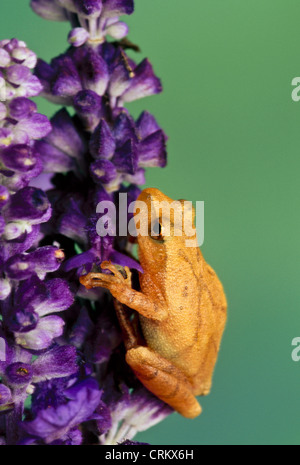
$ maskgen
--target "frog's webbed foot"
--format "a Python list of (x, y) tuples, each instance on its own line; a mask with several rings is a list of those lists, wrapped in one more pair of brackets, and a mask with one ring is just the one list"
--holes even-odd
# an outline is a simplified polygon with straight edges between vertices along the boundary
[(128, 267), (123, 268), (112, 264), (111, 262), (105, 261), (101, 263), (101, 269), (110, 271), (113, 274), (97, 273), (90, 273), (79, 278), (81, 284), (85, 286), (88, 290), (96, 287), (102, 287), (110, 290), (122, 288), (124, 286), (131, 287), (131, 273)]

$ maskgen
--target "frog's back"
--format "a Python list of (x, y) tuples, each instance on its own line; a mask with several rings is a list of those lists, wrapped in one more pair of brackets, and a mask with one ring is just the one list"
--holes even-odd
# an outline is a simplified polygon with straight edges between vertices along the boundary
[(197, 255), (193, 255), (178, 251), (181, 256), (180, 269), (167, 270), (167, 280), (164, 298), (169, 309), (169, 314), (166, 320), (162, 322), (149, 321), (141, 318), (141, 323), (144, 336), (149, 347), (171, 362), (185, 374), (192, 386), (195, 395), (207, 394), (210, 389), (213, 370), (215, 364), (226, 319), (226, 301), (222, 286), (214, 271), (205, 262), (199, 249)]

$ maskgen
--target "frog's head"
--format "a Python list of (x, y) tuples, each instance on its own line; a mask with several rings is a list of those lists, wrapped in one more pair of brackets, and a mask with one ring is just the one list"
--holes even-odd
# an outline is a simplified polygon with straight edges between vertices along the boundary
[(178, 250), (185, 248), (188, 240), (195, 239), (196, 235), (194, 225), (195, 212), (191, 203), (182, 200), (174, 201), (156, 188), (147, 188), (141, 192), (137, 200), (134, 218), (137, 232), (137, 237), (139, 248), (139, 258), (144, 269), (146, 265), (151, 266), (153, 270), (159, 270), (165, 264), (167, 260), (177, 255)]

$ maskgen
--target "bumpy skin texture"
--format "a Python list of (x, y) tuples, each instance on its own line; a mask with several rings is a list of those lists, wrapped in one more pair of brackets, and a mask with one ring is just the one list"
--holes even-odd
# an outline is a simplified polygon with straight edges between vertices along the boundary
[[(101, 286), (108, 289), (117, 301), (135, 310), (138, 314), (143, 337), (143, 344), (134, 324), (122, 307), (116, 302), (116, 309), (124, 335), (127, 352), (126, 360), (145, 387), (184, 416), (192, 419), (201, 413), (201, 408), (195, 396), (208, 394), (211, 387), (212, 377), (226, 320), (226, 299), (221, 283), (213, 270), (205, 261), (198, 247), (186, 247), (186, 240), (191, 240), (184, 233), (183, 220), (179, 221), (173, 212), (166, 213), (154, 206), (151, 215), (142, 210), (135, 215), (136, 228), (150, 231), (149, 235), (138, 235), (139, 257), (144, 272), (139, 275), (141, 292), (131, 289), (131, 280), (130, 271), (126, 268), (127, 278), (113, 265), (107, 262), (102, 263), (101, 267), (111, 271), (112, 275), (94, 273), (81, 277), (80, 281), (88, 288)], [(174, 201), (156, 189), (150, 188), (143, 191), (137, 200), (146, 203), (149, 213), (155, 202), (166, 202), (170, 204)], [(159, 225), (159, 236), (151, 235), (151, 218)], [(164, 235), (163, 220), (170, 221), (171, 227), (167, 236)], [(182, 209), (183, 215), (193, 214)], [(182, 236), (177, 235), (179, 227)]]

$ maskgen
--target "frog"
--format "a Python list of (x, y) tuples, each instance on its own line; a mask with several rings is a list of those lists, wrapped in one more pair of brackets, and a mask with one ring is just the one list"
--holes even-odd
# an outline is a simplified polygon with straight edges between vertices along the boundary
[[(166, 220), (158, 206), (163, 202), (173, 206), (173, 200), (156, 188), (145, 188), (140, 194), (137, 200), (147, 207), (133, 216), (138, 230), (149, 231), (148, 234), (136, 233), (139, 261), (143, 271), (139, 272), (139, 290), (132, 288), (132, 273), (128, 267), (123, 268), (108, 261), (101, 262), (102, 273), (92, 272), (80, 277), (80, 282), (88, 289), (99, 287), (108, 289), (113, 296), (118, 317), (123, 334), (126, 352), (125, 359), (137, 378), (149, 391), (184, 417), (195, 418), (203, 411), (196, 397), (210, 394), (212, 378), (227, 318), (227, 302), (223, 287), (217, 275), (211, 266), (207, 264), (197, 243), (193, 246), (187, 246), (187, 241), (191, 239), (191, 233), (187, 234), (184, 227), (185, 215), (192, 215), (191, 224), (195, 224), (195, 208), (185, 209), (185, 201), (179, 201), (182, 209), (181, 220), (170, 208), (168, 220), (171, 227), (165, 228)], [(196, 227), (194, 235), (197, 239)], [(128, 310), (133, 310), (133, 316)]]

